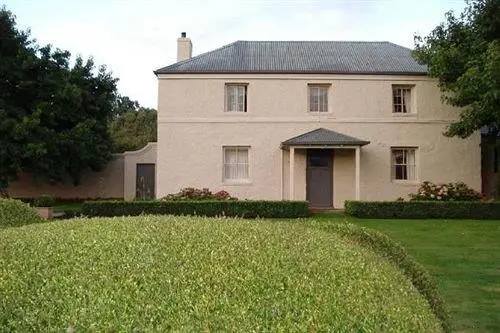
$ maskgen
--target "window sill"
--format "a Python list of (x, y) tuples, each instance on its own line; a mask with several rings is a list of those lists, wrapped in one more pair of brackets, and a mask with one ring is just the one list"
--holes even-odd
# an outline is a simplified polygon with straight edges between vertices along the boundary
[(320, 116), (318, 115), (326, 115), (330, 116), (333, 115), (333, 112), (329, 111), (328, 112), (312, 111), (308, 111), (306, 112), (310, 115)]
[(223, 111), (224, 114), (235, 115), (243, 115), (248, 113), (248, 111)]
[(249, 180), (227, 180), (222, 182), (222, 185), (229, 186), (247, 186), (252, 185), (252, 182)]
[(392, 179), (391, 182), (398, 185), (407, 186), (417, 186), (421, 183), (417, 180), (396, 180)]
[(417, 117), (417, 113), (397, 113), (393, 112), (392, 115), (394, 117)]

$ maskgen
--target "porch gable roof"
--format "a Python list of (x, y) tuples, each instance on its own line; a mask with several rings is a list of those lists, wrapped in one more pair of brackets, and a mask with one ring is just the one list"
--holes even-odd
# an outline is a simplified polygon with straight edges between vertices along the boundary
[(370, 142), (330, 130), (323, 128), (318, 128), (318, 129), (311, 131), (289, 139), (281, 143), (281, 148), (286, 148), (294, 146), (312, 146), (310, 147), (319, 146), (363, 146), (369, 144)]

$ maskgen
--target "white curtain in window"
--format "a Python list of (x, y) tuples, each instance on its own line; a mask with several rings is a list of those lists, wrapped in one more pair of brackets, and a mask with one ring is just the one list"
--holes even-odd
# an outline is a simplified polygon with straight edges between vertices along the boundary
[(237, 111), (244, 112), (245, 108), (245, 87), (243, 86), (237, 86), (238, 104), (238, 106)]
[(309, 111), (314, 112), (328, 112), (328, 86), (309, 86)]
[(319, 111), (322, 112), (327, 112), (328, 101), (327, 92), (327, 88), (325, 87), (320, 87), (319, 90), (319, 94), (320, 98), (319, 103)]
[(407, 152), (407, 160), (406, 162), (407, 166), (407, 170), (408, 180), (415, 180), (416, 178), (415, 172), (416, 166), (415, 149), (409, 149), (405, 152)]
[(239, 149), (237, 153), (238, 158), (237, 161), (237, 178), (240, 179), (247, 179), (248, 177), (248, 150), (246, 149)]
[(241, 148), (225, 148), (224, 153), (224, 178), (234, 180), (243, 180), (248, 179), (248, 148), (243, 147)]
[(228, 179), (235, 179), (237, 175), (236, 165), (237, 163), (237, 151), (236, 149), (232, 149), (226, 148), (225, 151), (225, 159), (224, 163), (225, 173), (225, 178)]
[(310, 111), (315, 112), (319, 111), (319, 100), (318, 102), (319, 96), (319, 88), (317, 87), (309, 87), (310, 101)]
[(403, 112), (410, 113), (411, 113), (411, 90), (409, 89), (403, 89), (403, 102), (404, 106), (403, 108)]
[(245, 112), (245, 104), (246, 86), (242, 85), (227, 85), (226, 88), (226, 111), (231, 112)]
[(236, 107), (236, 94), (235, 90), (233, 86), (228, 86), (226, 87), (227, 91), (227, 111), (234, 111)]

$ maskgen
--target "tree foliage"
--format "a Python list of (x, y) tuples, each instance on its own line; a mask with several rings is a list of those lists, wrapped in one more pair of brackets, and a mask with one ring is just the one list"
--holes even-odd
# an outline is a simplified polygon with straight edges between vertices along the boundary
[(132, 100), (127, 96), (119, 95), (118, 95), (115, 101), (114, 108), (114, 114), (117, 118), (118, 117), (124, 114), (129, 111), (138, 111), (141, 107), (138, 101)]
[(49, 45), (41, 47), (31, 40), (29, 31), (21, 31), (17, 29), (14, 15), (2, 7), (0, 11), (0, 181), (3, 185), (8, 181), (16, 178), (19, 172), (25, 172), (40, 178), (55, 182), (62, 182), (68, 175), (76, 185), (85, 170), (100, 170), (106, 165), (111, 156), (113, 143), (108, 130), (108, 124), (113, 115), (116, 96), (116, 79), (102, 66), (97, 69), (92, 59), (84, 60), (79, 57), (70, 67), (70, 52), (54, 49)]
[(414, 55), (419, 62), (428, 65), (429, 76), (439, 79), (439, 85), (443, 93), (443, 99), (450, 105), (461, 108), (458, 120), (452, 123), (447, 129), (445, 135), (466, 138), (480, 128), (488, 128), (491, 134), (496, 135), (500, 129), (500, 0), (470, 0), (467, 7), (459, 17), (450, 12), (446, 14), (446, 21), (437, 26), (426, 38), (415, 36), (415, 47)]
[(128, 105), (136, 105), (132, 108), (127, 110), (123, 110), (110, 124), (110, 133), (114, 143), (114, 152), (121, 152), (135, 150), (142, 148), (149, 142), (156, 142), (157, 138), (157, 112), (153, 109), (141, 107), (137, 103)]

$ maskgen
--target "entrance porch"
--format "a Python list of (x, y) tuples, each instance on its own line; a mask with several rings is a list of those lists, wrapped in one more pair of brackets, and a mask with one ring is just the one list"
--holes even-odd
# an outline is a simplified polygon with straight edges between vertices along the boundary
[[(322, 128), (303, 134), (282, 142), (282, 197), (291, 200), (308, 200), (312, 208), (341, 208), (334, 205), (335, 200), (334, 193), (341, 189), (335, 187), (338, 181), (346, 182), (342, 175), (343, 170), (338, 170), (334, 173), (335, 168), (348, 167), (343, 161), (350, 160), (350, 154), (354, 155), (354, 181), (351, 185), (354, 189), (354, 195), (350, 199), (361, 200), (361, 148), (370, 142)], [(304, 186), (303, 177), (305, 176), (305, 191), (297, 191), (296, 186)], [(305, 162), (297, 163), (296, 156), (300, 156)], [(336, 164), (335, 158), (342, 158)], [(285, 155), (288, 155), (288, 161), (286, 161)]]

